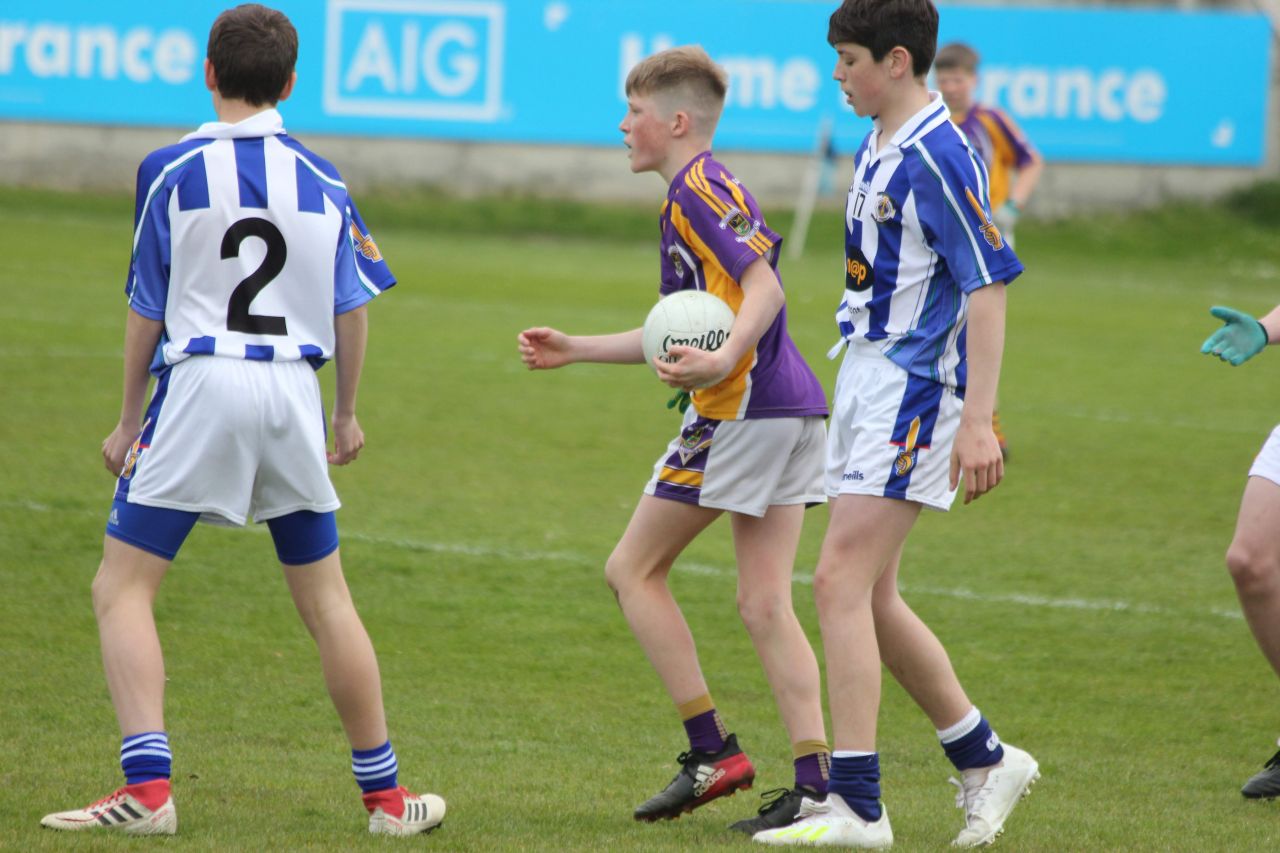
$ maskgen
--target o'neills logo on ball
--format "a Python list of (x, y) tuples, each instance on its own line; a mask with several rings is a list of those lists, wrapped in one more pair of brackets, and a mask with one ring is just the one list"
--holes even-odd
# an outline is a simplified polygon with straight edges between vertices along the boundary
[(669, 334), (663, 338), (663, 352), (669, 351), (670, 347), (677, 345), (688, 346), (707, 351), (717, 351), (727, 339), (729, 332), (722, 330), (710, 330), (699, 335), (688, 337), (676, 337)]

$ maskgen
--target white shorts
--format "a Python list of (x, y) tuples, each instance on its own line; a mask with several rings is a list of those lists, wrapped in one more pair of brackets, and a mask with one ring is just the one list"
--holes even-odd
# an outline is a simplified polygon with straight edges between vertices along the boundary
[(242, 526), (250, 516), (261, 522), (301, 510), (324, 513), (341, 506), (328, 475), (324, 413), (316, 372), (306, 361), (286, 362), (251, 361), (217, 356), (198, 356), (176, 363), (157, 384), (141, 435), (118, 481), (116, 498), (137, 504), (203, 513), (201, 521)]
[(701, 506), (762, 517), (772, 505), (816, 504), (826, 502), (822, 489), (823, 418), (816, 416), (721, 421), (699, 417), (691, 406), (685, 414), (682, 430), (655, 464), (653, 476), (645, 487), (646, 494)]
[(855, 494), (880, 496), (916, 502), (946, 512), (957, 494), (949, 485), (951, 452), (964, 402), (947, 386), (913, 376), (885, 356), (873, 345), (861, 343), (848, 346), (837, 376), (827, 441), (825, 486), (828, 496)]
[(1249, 471), (1249, 476), (1261, 477), (1280, 485), (1280, 426), (1277, 426), (1271, 433), (1255, 459)]

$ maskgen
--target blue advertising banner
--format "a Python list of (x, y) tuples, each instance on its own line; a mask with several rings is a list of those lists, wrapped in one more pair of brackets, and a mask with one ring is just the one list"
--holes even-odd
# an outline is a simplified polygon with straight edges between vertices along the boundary
[[(625, 105), (621, 86), (631, 65), (657, 49), (698, 42), (730, 72), (730, 92), (717, 140), (719, 148), (793, 152), (810, 150), (824, 117), (835, 117), (839, 148), (850, 149), (870, 126), (848, 111), (831, 76), (835, 55), (824, 39), (834, 0), (608, 0), (276, 0), (300, 31), (299, 86), (282, 110), (291, 131), (509, 142), (615, 145)], [(1270, 28), (1264, 16), (1248, 14), (970, 7), (943, 5), (940, 41), (966, 40), (983, 54), (979, 98), (1009, 111), (1049, 160), (1251, 166), (1263, 160), (1270, 70)], [(9, 5), (0, 14), (0, 119), (188, 127), (211, 117), (202, 67), (208, 28), (229, 0), (193, 0), (161, 4), (60, 0), (53, 4)], [(1191, 61), (1197, 57), (1230, 57), (1229, 63)]]

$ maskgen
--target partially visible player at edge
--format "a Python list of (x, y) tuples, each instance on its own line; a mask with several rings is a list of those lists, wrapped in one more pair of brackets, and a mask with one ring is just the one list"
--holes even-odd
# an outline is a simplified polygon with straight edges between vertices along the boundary
[[(979, 54), (967, 44), (954, 42), (940, 48), (933, 63), (936, 84), (951, 114), (951, 120), (957, 124), (983, 160), (988, 170), (990, 204), (993, 220), (1009, 247), (1015, 247), (1014, 227), (1036, 188), (1044, 169), (1044, 160), (1013, 119), (997, 107), (984, 105), (976, 101), (975, 92), (978, 84)], [(1008, 443), (1001, 425), (998, 407), (993, 415), (993, 426), (1003, 454), (1008, 458)]]
[[(123, 737), (120, 758), (126, 785), (85, 808), (47, 815), (41, 824), (59, 830), (116, 830), (141, 835), (176, 833), (177, 821), (170, 780), (172, 759), (163, 713), (165, 670), (151, 603), (171, 562), (197, 520), (242, 526), (250, 516), (268, 525), (295, 605), (318, 647), (327, 686), (351, 746), (352, 768), (368, 811), (370, 833), (410, 836), (438, 826), (446, 805), (436, 794), (414, 795), (397, 783), (397, 758), (388, 739), (376, 655), (353, 604), (341, 569), (335, 511), (340, 505), (327, 474), (324, 416), (316, 369), (327, 359), (335, 359), (334, 449), (327, 461), (341, 466), (355, 459), (365, 441), (354, 410), (367, 337), (366, 302), (395, 283), (335, 169), (286, 134), (275, 104), (291, 95), (296, 79), (297, 33), (288, 18), (276, 11), (251, 3), (221, 13), (210, 31), (204, 76), (217, 116), (178, 143), (149, 154), (139, 169), (133, 255), (128, 277), (123, 401), (119, 423), (103, 444), (104, 465), (118, 477), (100, 567), (91, 587), (107, 681)], [(262, 776), (277, 758), (261, 754), (246, 777)], [(150, 367), (157, 378), (155, 392), (142, 418)]]
[[(785, 299), (776, 268), (781, 237), (767, 227), (754, 198), (709, 151), (726, 94), (727, 76), (700, 47), (686, 46), (658, 53), (637, 64), (626, 80), (628, 110), (620, 126), (634, 173), (656, 171), (669, 185), (660, 216), (660, 294), (699, 288), (722, 298), (737, 315), (726, 343), (715, 353), (673, 345), (674, 364), (654, 360), (661, 380), (693, 395), (680, 432), (659, 459), (627, 528), (608, 561), (605, 575), (631, 628), (681, 715), (690, 747), (677, 758), (682, 767), (669, 785), (634, 811), (637, 820), (672, 818), (751, 785), (756, 771), (722, 721), (700, 669), (693, 638), (667, 583), (670, 568), (683, 549), (722, 513), (729, 512), (739, 573), (738, 608), (760, 658), (794, 748), (795, 787), (776, 791), (756, 816), (731, 827), (746, 834), (792, 822), (805, 795), (819, 798), (825, 793), (829, 758), (822, 715), (817, 660), (792, 608), (791, 576), (806, 504), (822, 502), (821, 460), (826, 402), (821, 386), (787, 334)], [(548, 327), (526, 329), (518, 338), (520, 355), (529, 369), (550, 369), (577, 362), (644, 363), (640, 329), (600, 336), (570, 336)]]
[[(1244, 614), (1259, 647), (1275, 672), (1280, 676), (1280, 425), (1269, 436), (1249, 470), (1234, 534), (1226, 555), (1226, 561)], [(1245, 312), (1215, 305), (1210, 312), (1225, 324), (1206, 339), (1200, 351), (1216, 356), (1234, 366), (1240, 365), (1280, 338), (1280, 305), (1258, 320)], [(1280, 750), (1245, 784), (1241, 793), (1248, 798), (1274, 798), (1280, 795)]]
[(963, 476), (966, 504), (994, 488), (1003, 477), (1003, 461), (991, 425), (1004, 339), (1005, 285), (1024, 269), (991, 219), (986, 169), (955, 126), (941, 97), (924, 82), (935, 50), (939, 14), (930, 0), (846, 0), (829, 19), (828, 41), (838, 52), (833, 76), (858, 116), (874, 117), (874, 126), (859, 149), (847, 204), (845, 293), (836, 315), (845, 353), (836, 381), (827, 444), (826, 492), (833, 502), (813, 585), (825, 651), (833, 741), (831, 777), (826, 801), (806, 801), (794, 826), (757, 833), (755, 840), (766, 844), (886, 847), (894, 843), (891, 825), (881, 799), (879, 758), (876, 747), (882, 661), (926, 714), (955, 770), (966, 823), (952, 844), (965, 847), (991, 843), (1039, 771), (1030, 754), (1000, 741), (964, 691), (942, 644), (899, 595), (899, 571), (904, 545), (922, 507), (949, 510)]

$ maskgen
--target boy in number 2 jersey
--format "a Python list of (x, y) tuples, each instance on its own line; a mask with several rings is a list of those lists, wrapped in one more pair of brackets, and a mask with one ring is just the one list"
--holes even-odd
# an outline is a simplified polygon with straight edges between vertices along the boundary
[[(287, 135), (275, 103), (288, 97), (296, 81), (297, 33), (282, 13), (251, 3), (221, 13), (211, 30), (204, 72), (219, 121), (205, 124), (178, 143), (150, 154), (139, 168), (133, 252), (129, 275), (123, 401), (119, 424), (103, 444), (104, 463), (118, 478), (93, 595), (108, 685), (123, 736), (120, 758), (126, 786), (85, 808), (48, 815), (42, 825), (59, 830), (117, 830), (130, 834), (174, 834), (178, 825), (170, 783), (172, 758), (162, 710), (166, 674), (151, 605), (164, 575), (197, 520), (242, 526), (250, 517), (267, 524), (297, 609), (318, 647), (327, 686), (351, 747), (353, 773), (362, 791), (372, 834), (410, 835), (432, 830), (444, 819), (445, 802), (435, 794), (414, 795), (397, 783), (398, 762), (388, 739), (376, 656), (342, 577), (335, 512), (339, 505), (326, 466), (354, 461), (365, 441), (354, 411), (367, 334), (366, 303), (395, 282), (334, 168)], [(334, 451), (326, 454), (325, 422), (316, 368), (335, 359)], [(261, 755), (249, 775), (266, 773), (277, 757)], [(149, 372), (156, 375), (155, 392), (143, 416)]]

